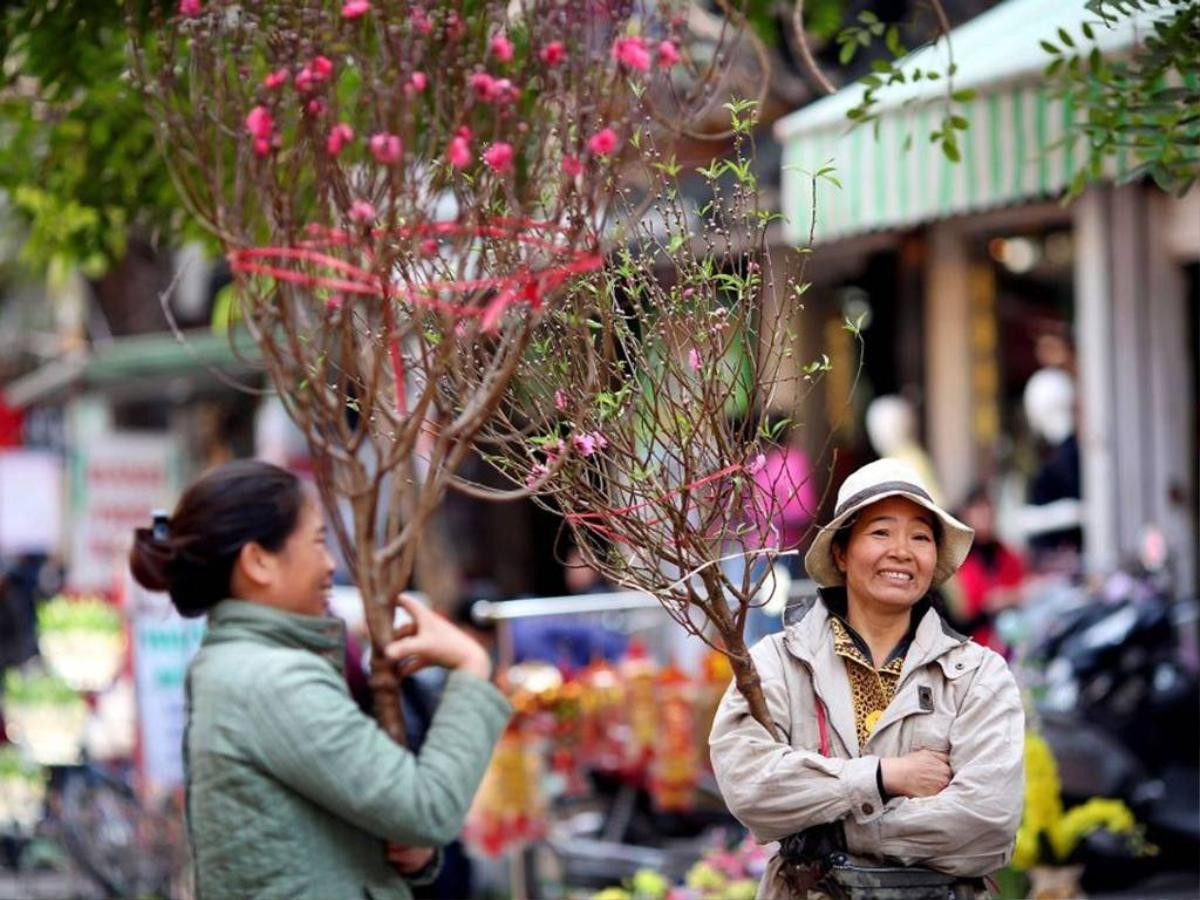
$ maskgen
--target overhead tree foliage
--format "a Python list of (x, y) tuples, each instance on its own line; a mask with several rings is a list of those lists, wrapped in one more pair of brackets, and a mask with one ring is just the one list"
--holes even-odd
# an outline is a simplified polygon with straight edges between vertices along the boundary
[[(187, 221), (155, 144), (153, 123), (130, 79), (125, 5), (119, 0), (10, 0), (0, 7), (0, 188), (28, 234), (22, 250), (23, 261), (38, 271), (56, 267), (81, 267), (87, 275), (98, 275), (123, 256), (131, 232), (150, 238), (178, 234)], [(170, 3), (146, 3), (145, 14)]]
[[(1124, 182), (1148, 176), (1163, 190), (1186, 193), (1200, 175), (1200, 0), (1091, 0), (1085, 6), (1094, 17), (1084, 21), (1075, 35), (1062, 28), (1039, 41), (1050, 58), (1044, 72), (1048, 84), (1066, 99), (1076, 115), (1068, 140), (1084, 146), (1084, 160), (1071, 182), (1068, 197), (1077, 196), (1087, 184), (1115, 173)], [(881, 93), (892, 87), (923, 81), (945, 85), (939, 99), (930, 102), (940, 110), (930, 133), (910, 137), (936, 143), (951, 162), (961, 161), (961, 136), (971, 126), (959, 107), (974, 97), (972, 89), (960, 90), (955, 83), (957, 69), (946, 0), (929, 0), (932, 19), (922, 28), (910, 23), (886, 22), (869, 10), (858, 10), (837, 34), (838, 61), (845, 66), (865, 54), (871, 58), (870, 71), (857, 80), (863, 91), (859, 102), (846, 113), (851, 124), (863, 127), (879, 120)], [(1105, 57), (1095, 43), (1099, 33), (1141, 13), (1151, 13), (1152, 23), (1128, 54)], [(904, 66), (916, 35), (918, 46), (940, 42), (945, 46), (944, 65)], [(828, 93), (836, 87), (811, 55), (802, 53), (812, 81)], [(800, 19), (806, 3), (797, 0), (795, 26), (799, 44), (805, 47), (808, 18)]]

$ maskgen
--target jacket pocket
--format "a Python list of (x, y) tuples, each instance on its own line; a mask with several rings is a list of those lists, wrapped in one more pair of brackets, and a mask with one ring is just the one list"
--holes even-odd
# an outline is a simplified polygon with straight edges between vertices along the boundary
[(950, 731), (953, 721), (953, 716), (937, 712), (919, 716), (913, 724), (910, 743), (909, 752), (913, 752), (922, 749), (926, 749), (943, 752), (950, 752)]

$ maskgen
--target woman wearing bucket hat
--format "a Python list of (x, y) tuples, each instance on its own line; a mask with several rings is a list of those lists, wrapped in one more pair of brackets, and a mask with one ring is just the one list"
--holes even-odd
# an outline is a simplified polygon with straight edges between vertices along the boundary
[(929, 592), (955, 573), (970, 548), (973, 531), (938, 506), (911, 466), (885, 458), (858, 469), (840, 486), (834, 518), (819, 531), (805, 558), (806, 569), (819, 587), (819, 596), (791, 611), (785, 631), (762, 640), (751, 650), (766, 700), (783, 740), (778, 742), (752, 717), (742, 695), (731, 687), (722, 701), (709, 738), (714, 771), (728, 807), (761, 842), (782, 841), (764, 876), (758, 897), (804, 897), (814, 887), (850, 897), (863, 884), (869, 897), (885, 889), (889, 896), (972, 896), (985, 876), (1007, 864), (1022, 811), (1024, 718), (1017, 686), (1002, 657), (952, 631), (931, 607)]

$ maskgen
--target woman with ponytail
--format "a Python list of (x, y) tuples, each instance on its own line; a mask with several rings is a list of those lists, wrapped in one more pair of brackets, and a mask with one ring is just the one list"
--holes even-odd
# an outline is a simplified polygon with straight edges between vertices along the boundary
[(444, 618), (403, 596), (399, 600), (413, 619), (387, 651), (409, 669), (432, 664), (452, 669), (442, 700), (418, 754), (396, 744), (353, 702), (343, 676), (345, 636), (341, 622), (325, 613), (333, 571), (319, 506), (292, 474), (264, 462), (240, 461), (213, 470), (188, 487), (171, 516), (137, 531), (130, 562), (134, 577), (146, 588), (167, 592), (182, 616), (208, 616), (207, 635), (187, 674), (188, 721), (184, 744), (187, 778), (187, 812), (199, 900), (229, 897), (411, 897), (409, 886), (433, 879), (438, 869), (437, 847), (455, 838), (511, 708), (490, 682), (491, 661), (479, 645)]

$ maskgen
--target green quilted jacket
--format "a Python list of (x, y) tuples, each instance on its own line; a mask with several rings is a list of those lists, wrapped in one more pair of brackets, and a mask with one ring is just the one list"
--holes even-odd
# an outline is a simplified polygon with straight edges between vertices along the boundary
[(289, 613), (255, 603), (227, 599), (210, 611), (207, 635), (187, 674), (188, 722), (184, 743), (187, 768), (187, 811), (199, 900), (226, 898), (409, 898), (409, 883), (392, 869), (384, 857), (384, 841), (436, 848), (457, 836), (496, 742), (512, 711), (507, 701), (492, 685), (464, 672), (452, 673), (419, 754), (394, 744), (352, 700), (343, 677), (344, 631), (340, 620)]

